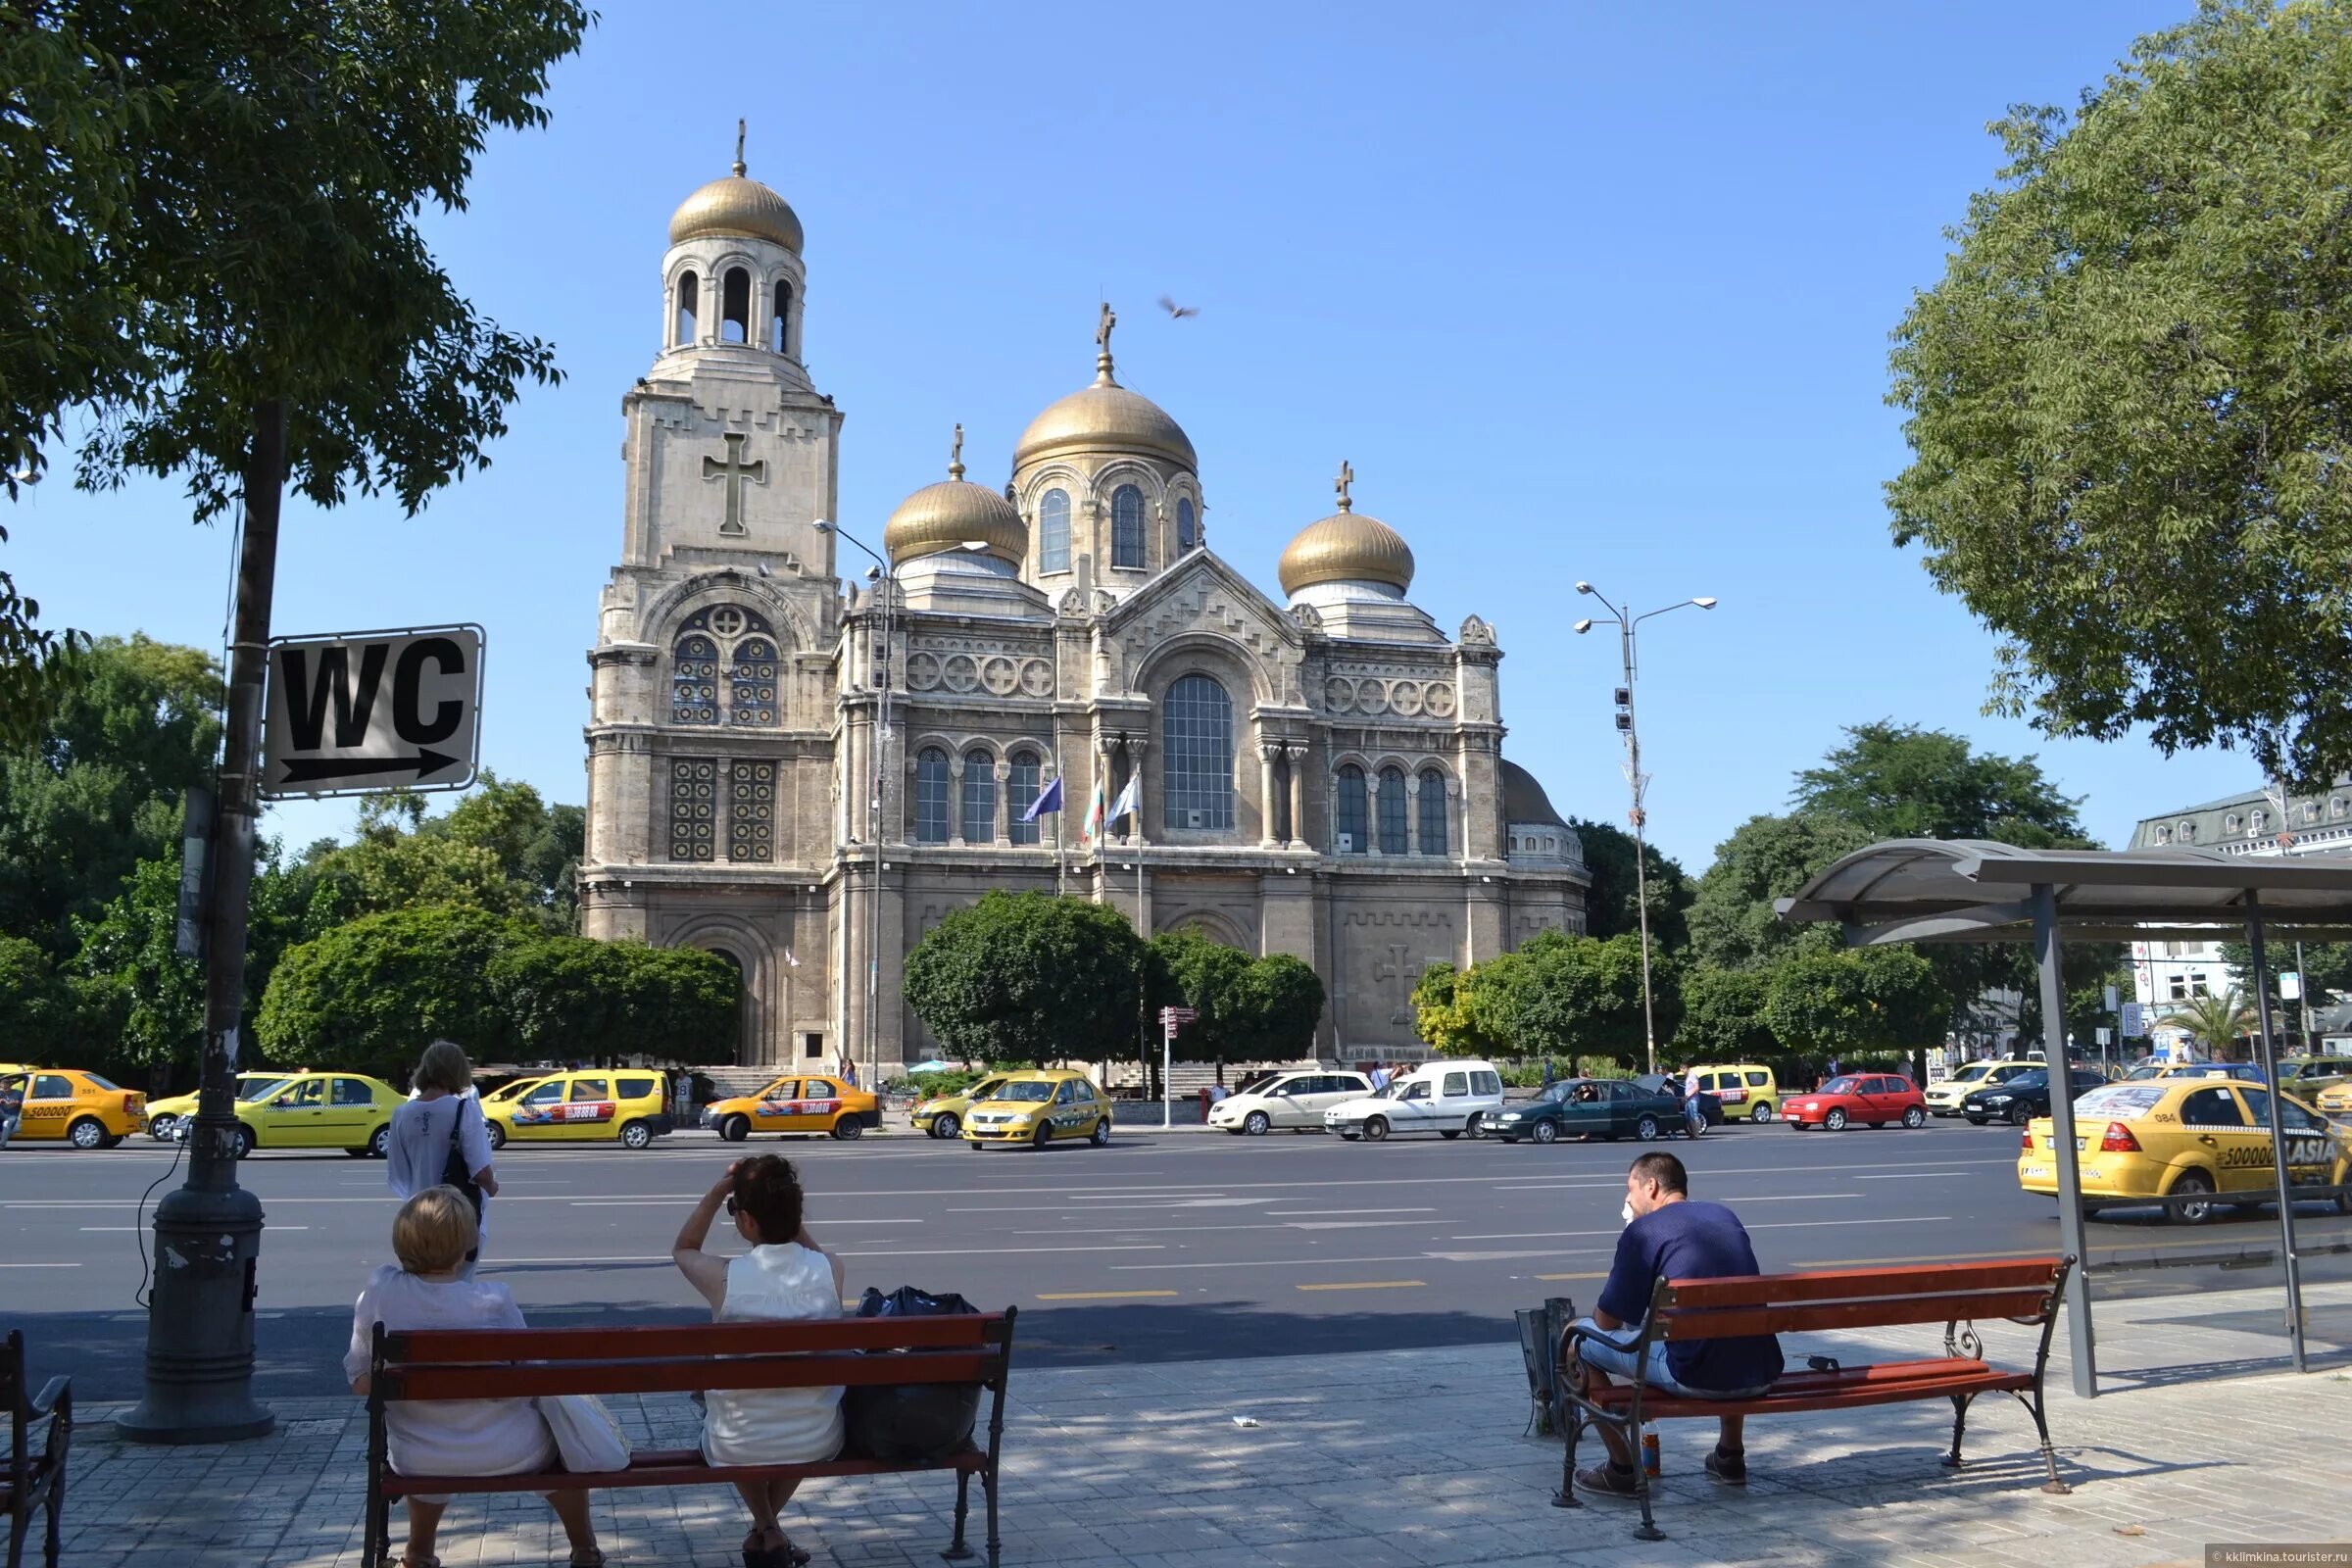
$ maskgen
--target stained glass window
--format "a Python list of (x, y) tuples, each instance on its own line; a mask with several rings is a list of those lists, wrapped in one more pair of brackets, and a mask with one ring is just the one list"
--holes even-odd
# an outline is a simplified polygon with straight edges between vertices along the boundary
[(677, 758), (670, 762), (670, 858), (682, 861), (712, 861), (715, 858), (717, 764), (713, 760)]
[(1124, 568), (1143, 568), (1146, 564), (1146, 552), (1143, 494), (1135, 485), (1123, 485), (1115, 489), (1112, 500), (1112, 566)]
[(774, 858), (776, 808), (776, 762), (737, 760), (728, 764), (729, 845), (731, 861), (767, 862)]
[(753, 635), (736, 644), (729, 672), (731, 701), (730, 722), (739, 725), (774, 726), (779, 714), (780, 665), (776, 644), (764, 636)]
[(1177, 508), (1177, 542), (1179, 553), (1192, 551), (1199, 543), (1196, 509), (1190, 498), (1180, 498)]
[(994, 757), (984, 748), (974, 748), (965, 755), (961, 784), (960, 814), (961, 837), (969, 844), (992, 844), (995, 838), (996, 782), (994, 776)]
[(1048, 491), (1042, 499), (1039, 511), (1041, 533), (1040, 570), (1049, 573), (1069, 571), (1071, 563), (1070, 518), (1070, 500), (1066, 491), (1056, 488)]
[(1390, 766), (1380, 770), (1379, 808), (1380, 846), (1381, 854), (1401, 856), (1407, 852), (1407, 826), (1405, 779), (1400, 768)]
[(783, 720), (780, 646), (770, 625), (760, 614), (738, 606), (722, 605), (697, 612), (684, 622), (673, 644), (672, 723), (774, 728)]
[(1208, 675), (1189, 674), (1175, 681), (1163, 702), (1164, 760), (1163, 776), (1164, 819), (1168, 827), (1231, 829), (1234, 825), (1233, 783), (1234, 766), (1233, 705), (1224, 687)]
[(1042, 761), (1035, 753), (1015, 753), (1010, 760), (1006, 787), (1007, 829), (1010, 842), (1017, 845), (1036, 845), (1041, 841), (1040, 823), (1036, 821), (1023, 822), (1020, 818), (1035, 803), (1041, 789)]
[(1360, 854), (1368, 852), (1366, 777), (1361, 767), (1349, 762), (1342, 766), (1338, 774), (1334, 851), (1345, 854)]
[(677, 639), (673, 649), (673, 672), (672, 722), (682, 724), (708, 725), (718, 723), (717, 687), (718, 650), (714, 640), (701, 632), (690, 632)]
[(915, 842), (927, 844), (945, 844), (948, 839), (949, 779), (949, 758), (945, 751), (936, 747), (926, 747), (917, 755), (916, 765), (914, 812)]
[(1446, 775), (1439, 769), (1427, 768), (1419, 776), (1418, 811), (1419, 815), (1418, 837), (1420, 853), (1426, 856), (1443, 857), (1448, 853), (1448, 812)]

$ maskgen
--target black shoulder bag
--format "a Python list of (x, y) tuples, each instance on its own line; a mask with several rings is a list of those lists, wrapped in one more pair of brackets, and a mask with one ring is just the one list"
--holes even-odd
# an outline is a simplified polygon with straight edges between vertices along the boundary
[(459, 1190), (468, 1200), (474, 1212), (477, 1224), (477, 1247), (466, 1255), (469, 1262), (478, 1257), (478, 1229), (483, 1216), (485, 1197), (475, 1180), (463, 1152), (462, 1131), (465, 1108), (470, 1102), (467, 1097), (459, 1097), (449, 1148), (445, 1159), (442, 1182)]

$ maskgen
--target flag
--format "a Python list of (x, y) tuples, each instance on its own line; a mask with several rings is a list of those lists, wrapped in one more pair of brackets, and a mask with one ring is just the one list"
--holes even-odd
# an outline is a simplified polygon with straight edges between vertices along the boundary
[(1098, 771), (1087, 812), (1082, 825), (1081, 840), (1083, 844), (1092, 845), (1099, 843), (1102, 836), (1105, 823), (1106, 779)]
[(1062, 781), (1057, 777), (1049, 782), (1020, 819), (1024, 823), (1034, 822), (1043, 814), (1061, 811), (1063, 804)]
[(1138, 812), (1140, 805), (1140, 773), (1132, 774), (1127, 784), (1107, 812), (1106, 823), (1115, 822), (1122, 817)]

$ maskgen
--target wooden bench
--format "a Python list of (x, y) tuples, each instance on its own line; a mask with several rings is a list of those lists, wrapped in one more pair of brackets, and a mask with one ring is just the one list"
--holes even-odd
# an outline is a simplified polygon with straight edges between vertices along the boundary
[[(391, 1500), (404, 1495), (711, 1485), (766, 1479), (842, 1477), (937, 1470), (957, 1476), (954, 1538), (943, 1556), (956, 1562), (975, 1555), (965, 1540), (969, 1482), (977, 1474), (984, 1485), (989, 1568), (999, 1564), (999, 1462), (1015, 1309), (1001, 1314), (717, 1324), (662, 1327), (395, 1332), (376, 1326), (371, 1356), (368, 1507), (364, 1562), (371, 1568), (388, 1554)], [(409, 1476), (391, 1470), (386, 1444), (385, 1403), (541, 1396), (934, 1384), (981, 1384), (992, 1394), (984, 1449), (971, 1443), (935, 1462), (906, 1462), (845, 1457), (810, 1463), (712, 1467), (697, 1448), (636, 1450), (625, 1470), (608, 1473), (556, 1472), (498, 1476)]]
[[(1586, 1425), (1605, 1427), (1636, 1451), (1643, 1423), (1665, 1418), (1745, 1416), (1852, 1408), (1920, 1399), (1949, 1399), (1955, 1410), (1951, 1447), (1943, 1463), (1957, 1467), (1969, 1405), (1979, 1394), (2011, 1393), (2028, 1407), (2036, 1426), (2050, 1493), (2071, 1492), (2058, 1475), (2044, 1412), (2043, 1378), (2071, 1256), (1897, 1268), (1860, 1269), (1712, 1279), (1660, 1280), (1642, 1323), (1612, 1335), (1570, 1324), (1559, 1347), (1562, 1375), (1555, 1379), (1555, 1421), (1567, 1444), (1555, 1507), (1580, 1507), (1574, 1489), (1578, 1438)], [(1566, 1369), (1569, 1352), (1586, 1338), (1635, 1353), (1637, 1367), (1645, 1367), (1650, 1346), (1731, 1337), (1902, 1326), (1943, 1322), (1943, 1356), (1822, 1370), (1785, 1370), (1762, 1396), (1738, 1401), (1684, 1397), (1650, 1389), (1642, 1376), (1612, 1381), (1588, 1396), (1576, 1393)], [(2040, 1328), (2032, 1371), (2002, 1370), (1984, 1362), (1974, 1323), (1996, 1318)], [(1651, 1488), (1644, 1474), (1640, 1486), (1641, 1540), (1662, 1539), (1652, 1518)]]
[[(10, 1439), (4, 1479), (0, 1479), (0, 1504), (12, 1522), (7, 1568), (21, 1568), (29, 1526), (37, 1509), (46, 1508), (46, 1532), (43, 1561), (52, 1568), (59, 1562), (66, 1468), (73, 1425), (70, 1378), (52, 1377), (36, 1397), (29, 1396), (22, 1332), (10, 1331), (0, 1357), (0, 1399), (9, 1410)], [(36, 1427), (43, 1424), (40, 1453), (31, 1449)]]

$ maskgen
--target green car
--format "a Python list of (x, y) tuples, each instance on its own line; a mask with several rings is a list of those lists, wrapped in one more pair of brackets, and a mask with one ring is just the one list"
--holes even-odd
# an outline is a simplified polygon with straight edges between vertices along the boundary
[[(1661, 1078), (1646, 1081), (1571, 1079), (1557, 1082), (1531, 1102), (1507, 1106), (1486, 1123), (1486, 1135), (1513, 1144), (1525, 1140), (1546, 1145), (1567, 1138), (1633, 1139), (1647, 1141), (1688, 1132), (1683, 1102)], [(1719, 1106), (1709, 1120), (1721, 1119)], [(1702, 1108), (1713, 1096), (1702, 1096)]]

